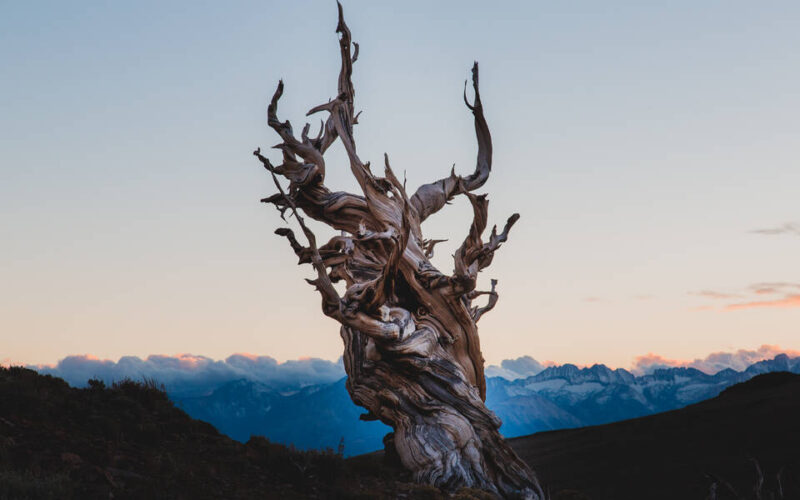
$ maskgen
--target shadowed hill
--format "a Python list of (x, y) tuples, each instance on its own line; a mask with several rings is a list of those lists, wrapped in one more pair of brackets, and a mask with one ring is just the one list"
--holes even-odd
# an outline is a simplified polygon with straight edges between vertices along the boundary
[[(108, 388), (96, 381), (86, 389), (71, 388), (62, 380), (20, 368), (0, 369), (0, 500), (52, 498), (199, 498), (446, 498), (439, 490), (410, 484), (406, 473), (383, 463), (380, 452), (344, 460), (334, 452), (300, 452), (257, 437), (243, 444), (218, 433), (210, 424), (194, 420), (175, 407), (153, 383), (122, 382)], [(758, 459), (766, 477), (765, 488), (776, 489), (775, 476), (781, 469), (785, 499), (800, 498), (800, 375), (771, 372), (725, 390), (716, 398), (678, 410), (600, 426), (540, 433), (512, 440), (513, 447), (535, 469), (555, 500), (604, 499), (706, 499), (711, 481), (705, 474), (720, 478), (719, 500), (726, 500), (725, 481), (740, 491), (740, 498), (755, 498), (756, 473), (749, 456)], [(487, 498), (482, 492), (464, 491), (454, 498)]]
[(706, 473), (720, 479), (719, 499), (728, 498), (724, 484), (728, 483), (744, 498), (758, 498), (753, 491), (757, 476), (752, 458), (758, 461), (765, 477), (765, 488), (777, 491), (776, 475), (781, 472), (784, 499), (800, 498), (800, 375), (779, 372), (761, 375), (725, 390), (717, 397), (682, 409), (606, 425), (540, 433), (512, 440), (512, 445), (554, 491), (576, 490), (593, 499), (705, 499), (712, 481)]
[[(335, 452), (300, 452), (257, 437), (243, 444), (220, 434), (209, 424), (193, 419), (177, 408), (155, 384), (124, 381), (107, 388), (96, 380), (86, 389), (71, 388), (65, 381), (22, 368), (0, 368), (0, 500), (48, 499), (143, 498), (175, 499), (328, 498), (443, 498), (436, 489), (410, 484), (402, 472), (383, 468), (380, 463), (360, 463), (353, 467)], [(465, 498), (482, 498), (482, 492), (464, 492)]]

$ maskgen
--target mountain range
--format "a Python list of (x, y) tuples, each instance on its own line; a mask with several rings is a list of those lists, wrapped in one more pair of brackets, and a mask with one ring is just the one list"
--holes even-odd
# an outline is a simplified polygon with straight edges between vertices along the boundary
[[(23, 367), (0, 368), (0, 499), (132, 499), (145, 498), (306, 499), (484, 499), (492, 496), (477, 490), (444, 491), (425, 485), (413, 484), (413, 477), (379, 451), (345, 459), (339, 451), (301, 451), (255, 436), (243, 444), (224, 435), (208, 423), (193, 419), (176, 407), (155, 381), (121, 381), (108, 386), (96, 378), (83, 389), (71, 387), (62, 379), (40, 374)], [(509, 440), (511, 445), (523, 460), (532, 466), (552, 500), (726, 499), (800, 499), (800, 432), (800, 375), (783, 372), (761, 374), (728, 388), (716, 397), (676, 410), (603, 425), (544, 432)], [(752, 370), (750, 374), (774, 368), (769, 362)]]
[[(501, 432), (508, 438), (543, 431), (574, 428), (609, 423), (676, 409), (714, 397), (728, 387), (763, 373), (786, 371), (800, 374), (800, 358), (780, 354), (771, 359), (757, 362), (740, 371), (725, 369), (712, 375), (693, 368), (679, 367), (657, 369), (648, 374), (636, 375), (624, 369), (611, 369), (600, 363), (583, 369), (571, 364), (547, 367), (535, 375), (511, 380), (500, 377), (487, 377), (487, 404), (503, 421)], [(346, 456), (382, 449), (382, 438), (391, 429), (381, 423), (360, 421), (358, 416), (365, 411), (352, 403), (345, 388), (345, 380), (288, 390), (247, 379), (240, 379), (209, 388), (206, 393), (187, 395), (167, 392), (174, 403), (194, 418), (209, 422), (221, 432), (244, 443), (252, 436), (263, 436), (273, 441), (292, 445), (301, 449), (337, 449), (343, 443)]]

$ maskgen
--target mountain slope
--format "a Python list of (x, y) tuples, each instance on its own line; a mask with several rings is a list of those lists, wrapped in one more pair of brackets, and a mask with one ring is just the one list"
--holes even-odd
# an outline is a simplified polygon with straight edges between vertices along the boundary
[(541, 433), (512, 440), (512, 445), (522, 457), (537, 470), (542, 480), (555, 491), (576, 490), (593, 499), (643, 499), (705, 498), (711, 482), (704, 474), (711, 474), (729, 483), (740, 492), (743, 498), (751, 492), (756, 482), (755, 468), (749, 457), (757, 459), (767, 478), (765, 487), (776, 488), (775, 476), (783, 467), (782, 480), (785, 498), (800, 498), (800, 375), (783, 372), (766, 374), (727, 389), (715, 398), (674, 411), (605, 425)]
[(293, 394), (283, 395), (262, 384), (241, 380), (225, 384), (203, 397), (173, 398), (179, 407), (194, 417), (211, 423), (221, 432), (244, 443), (252, 436), (264, 436), (274, 441), (293, 445), (301, 449), (336, 449), (343, 440), (345, 454), (349, 456), (369, 452), (381, 447), (383, 436), (392, 430), (387, 426), (377, 421), (362, 422), (358, 417), (365, 411), (352, 403), (345, 387), (345, 378), (333, 384), (307, 387)]
[(207, 423), (192, 419), (168, 400), (166, 394), (151, 384), (124, 381), (107, 388), (96, 382), (86, 389), (71, 388), (64, 380), (25, 369), (0, 367), (0, 500), (67, 499), (240, 499), (369, 498), (392, 499), (402, 497), (444, 498), (437, 490), (408, 483), (408, 474), (393, 469), (390, 475), (377, 464), (363, 464), (353, 467), (335, 453), (299, 452), (257, 437), (244, 444), (222, 435)]

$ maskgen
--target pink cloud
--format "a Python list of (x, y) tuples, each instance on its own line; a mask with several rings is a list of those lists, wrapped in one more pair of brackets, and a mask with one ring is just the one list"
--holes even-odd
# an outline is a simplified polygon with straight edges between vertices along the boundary
[(99, 378), (109, 383), (127, 378), (138, 379), (151, 378), (166, 385), (168, 390), (192, 391), (196, 388), (204, 389), (234, 380), (245, 379), (263, 383), (277, 388), (294, 387), (333, 382), (343, 377), (344, 373), (341, 361), (331, 361), (315, 358), (306, 358), (279, 363), (272, 357), (241, 353), (234, 354), (223, 360), (217, 360), (204, 356), (183, 353), (174, 355), (150, 355), (144, 359), (134, 356), (125, 356), (116, 361), (101, 359), (86, 354), (68, 356), (54, 365), (37, 365), (28, 367), (41, 372), (61, 377), (74, 386), (83, 386), (90, 378)]
[(756, 294), (762, 295), (767, 294), (774, 294), (789, 293), (793, 290), (800, 290), (800, 283), (782, 282), (764, 282), (762, 283), (757, 283), (750, 286), (750, 289)]
[(741, 297), (741, 295), (737, 294), (728, 293), (709, 290), (703, 290), (698, 292), (690, 292), (691, 296), (692, 295), (700, 296), (715, 299), (725, 299)]
[(260, 356), (256, 354), (239, 352), (240, 353), (235, 353), (231, 356), (239, 356), (248, 359), (252, 361), (257, 361)]
[(634, 360), (633, 367), (633, 371), (646, 371), (654, 367), (668, 367), (685, 366), (690, 362), (682, 360), (669, 359), (657, 354), (651, 352), (644, 355), (637, 356)]
[(785, 354), (791, 357), (800, 357), (800, 350), (783, 349), (779, 346), (765, 344), (754, 350), (740, 349), (734, 352), (718, 352), (712, 353), (702, 359), (698, 358), (693, 360), (683, 360), (666, 358), (658, 354), (652, 353), (636, 357), (632, 367), (632, 371), (639, 374), (651, 372), (657, 368), (678, 367), (686, 367), (695, 368), (706, 373), (713, 374), (727, 368), (742, 371), (753, 363), (767, 359), (771, 359), (780, 354)]
[(748, 309), (757, 308), (795, 308), (800, 307), (800, 294), (796, 295), (789, 295), (783, 298), (774, 300), (756, 301), (730, 304), (723, 308), (727, 311)]
[[(697, 292), (689, 292), (693, 295), (714, 299), (728, 299), (749, 297), (750, 300), (743, 299), (742, 301), (727, 304), (716, 310), (725, 311), (732, 311), (757, 308), (795, 308), (800, 306), (800, 283), (790, 282), (763, 282), (750, 285), (742, 294), (736, 294), (705, 290)], [(691, 310), (711, 310), (716, 308), (709, 306), (692, 307)], [(764, 296), (779, 296), (765, 301)]]

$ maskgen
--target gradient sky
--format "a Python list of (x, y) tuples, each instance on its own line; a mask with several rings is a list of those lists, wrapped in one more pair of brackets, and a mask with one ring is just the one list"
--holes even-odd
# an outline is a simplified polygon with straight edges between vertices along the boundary
[[(528, 354), (540, 360), (629, 366), (635, 357), (650, 352), (673, 359), (691, 359), (712, 352), (772, 344), (800, 350), (800, 63), (800, 5), (796, 2), (505, 2), (344, 2), (345, 15), (362, 52), (355, 67), (356, 108), (364, 110), (355, 134), (363, 160), (380, 161), (384, 150), (412, 188), (447, 174), (453, 162), (460, 174), (472, 171), (476, 147), (471, 117), (460, 96), (473, 59), (480, 61), (482, 98), (494, 140), (494, 172), (483, 190), (490, 194), (490, 222), (502, 224), (513, 211), (523, 215), (482, 279), (499, 278), (500, 304), (481, 321), (482, 348), (489, 363)], [(307, 355), (336, 360), (342, 349), (336, 323), (322, 315), (318, 295), (303, 280), (312, 270), (299, 267), (286, 242), (271, 232), (282, 223), (274, 210), (257, 202), (275, 189), (250, 151), (280, 142), (266, 125), (266, 105), (280, 77), (287, 83), (279, 114), (301, 128), (306, 110), (334, 96), (338, 66), (335, 2), (0, 2), (0, 362), (51, 363), (69, 354), (88, 353), (104, 358), (189, 352), (221, 359), (236, 351), (263, 354), (284, 360)], [(427, 238), (450, 238), (433, 261), (445, 271), (452, 270), (451, 252), (465, 237), (472, 216), (466, 200), (459, 199), (423, 226)], [(326, 182), (335, 188), (356, 189), (340, 146), (331, 151)]]

